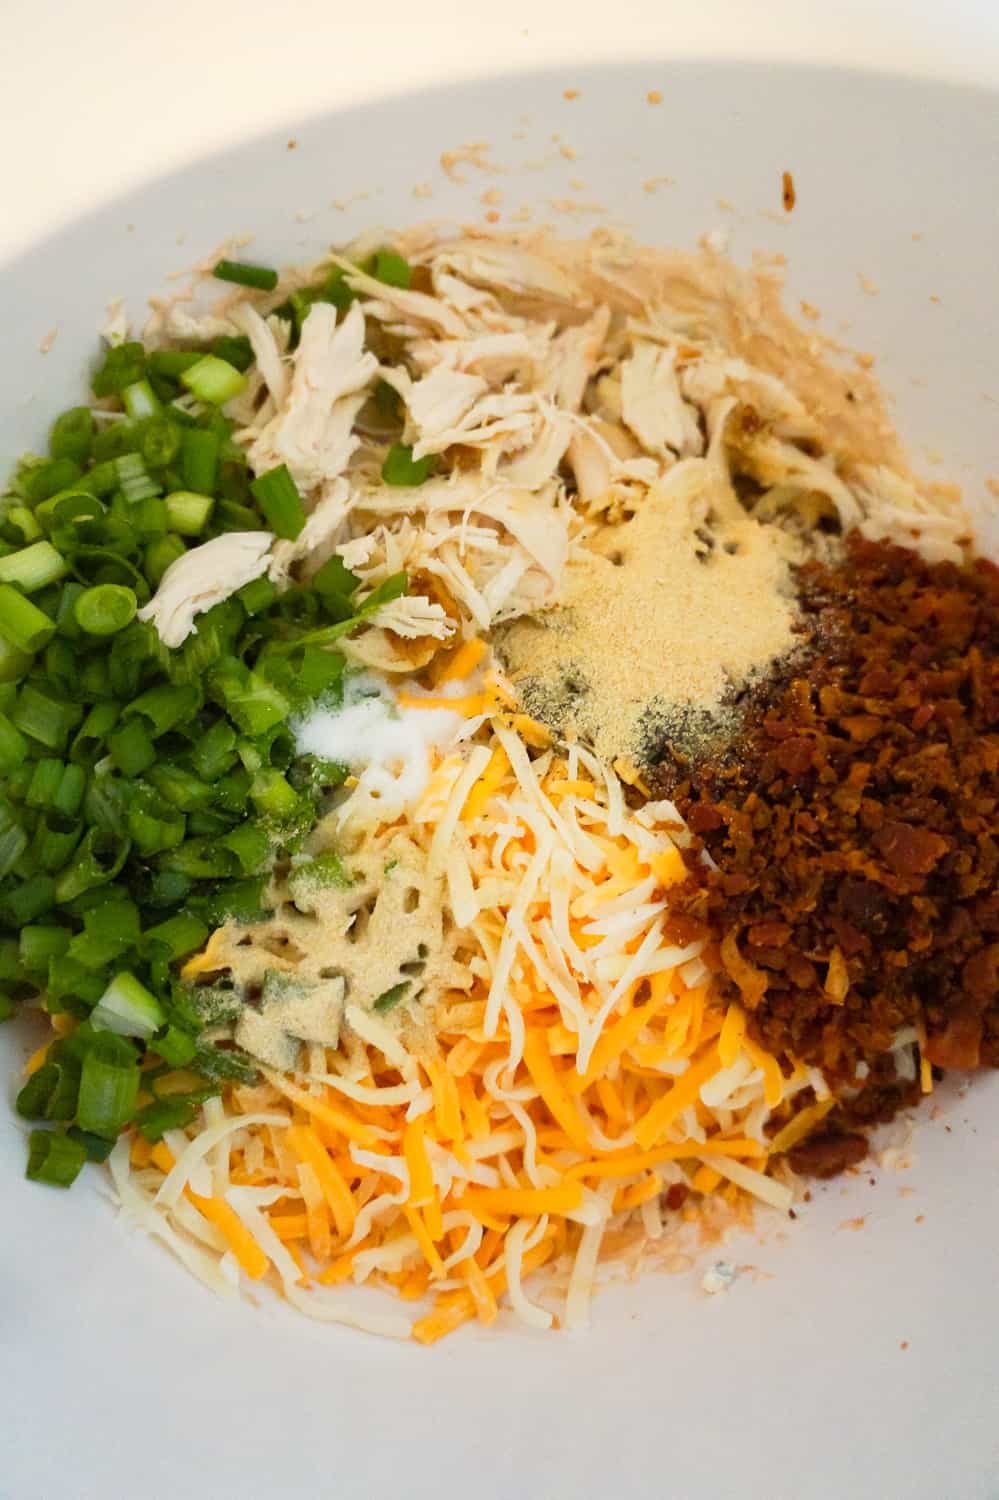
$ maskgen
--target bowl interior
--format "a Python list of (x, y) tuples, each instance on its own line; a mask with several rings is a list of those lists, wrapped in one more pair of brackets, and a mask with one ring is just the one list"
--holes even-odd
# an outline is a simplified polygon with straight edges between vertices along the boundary
[[(999, 1100), (999, 1078), (942, 1090), (934, 1118), (925, 1110), (906, 1171), (880, 1168), (818, 1190), (796, 1224), (768, 1222), (724, 1253), (745, 1268), (730, 1292), (710, 1300), (699, 1291), (701, 1268), (615, 1287), (598, 1296), (588, 1337), (463, 1332), (429, 1353), (307, 1323), (269, 1305), (257, 1312), (216, 1302), (157, 1248), (116, 1224), (94, 1172), (68, 1198), (24, 1184), (21, 1133), (10, 1109), (0, 1110), (0, 1165), (7, 1208), (0, 1250), (4, 1337), (17, 1382), (7, 1383), (8, 1448), (0, 1490), (13, 1496), (106, 1495), (133, 1472), (147, 1495), (312, 1495), (328, 1491), (441, 1496), (474, 1483), (480, 1495), (621, 1492), (708, 1496), (983, 1496), (997, 1493), (994, 1252), (999, 1225), (999, 1161), (987, 1123)], [(619, 223), (649, 242), (690, 246), (706, 231), (721, 231), (738, 260), (758, 250), (787, 257), (788, 299), (818, 306), (823, 329), (874, 355), (917, 467), (962, 485), (989, 549), (999, 548), (999, 522), (986, 480), (995, 467), (996, 355), (990, 310), (999, 214), (989, 183), (997, 151), (995, 95), (967, 88), (830, 69), (661, 63), (499, 79), (371, 103), (202, 161), (100, 209), (3, 269), (0, 293), (7, 356), (0, 366), (0, 463), (41, 442), (52, 414), (79, 396), (108, 300), (121, 296), (141, 324), (145, 298), (231, 233), (254, 234), (252, 255), (265, 263), (307, 259), (364, 228), (437, 220), (550, 223), (567, 235)], [(27, 1024), (0, 1035), (5, 1097), (32, 1039)], [(782, 210), (781, 173), (790, 170), (798, 192), (793, 214)]]

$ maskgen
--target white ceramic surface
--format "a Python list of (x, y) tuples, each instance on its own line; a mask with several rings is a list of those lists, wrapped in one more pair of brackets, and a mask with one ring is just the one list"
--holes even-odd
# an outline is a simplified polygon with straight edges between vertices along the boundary
[[(910, 1171), (879, 1170), (821, 1190), (781, 1242), (775, 1225), (735, 1251), (747, 1270), (725, 1296), (707, 1300), (693, 1275), (653, 1277), (600, 1295), (589, 1336), (485, 1335), (471, 1327), (427, 1353), (212, 1299), (156, 1247), (122, 1230), (91, 1172), (68, 1199), (23, 1183), (22, 1134), (7, 1111), (0, 1112), (0, 1367), (4, 1368), (0, 1492), (5, 1500), (328, 1496), (643, 1496), (812, 1500), (822, 1497), (994, 1500), (999, 1496), (998, 1079), (940, 1098), (941, 1116), (920, 1124)], [(301, 258), (360, 228), (446, 215), (481, 220), (483, 190), (499, 188), (504, 217), (524, 203), (571, 233), (605, 217), (552, 207), (566, 199), (602, 206), (648, 239), (688, 245), (710, 228), (728, 229), (737, 258), (762, 248), (787, 255), (791, 296), (807, 296), (856, 347), (873, 351), (914, 452), (963, 485), (984, 516), (985, 478), (999, 469), (994, 433), (999, 384), (992, 305), (999, 220), (994, 184), (999, 133), (995, 95), (983, 89), (834, 70), (675, 61), (455, 85), (318, 118), (156, 180), (34, 247), (0, 274), (0, 463), (42, 437), (50, 414), (79, 393), (81, 370), (108, 298), (124, 294), (133, 310), (174, 271), (234, 231), (254, 232), (261, 261)], [(451, 183), (438, 166), (442, 150), (486, 140), (500, 172)], [(4, 1095), (30, 1038), (8, 1026), (0, 1037)], [(793, 170), (800, 198), (791, 217), (780, 211), (781, 170)], [(58, 336), (44, 357), (38, 343), (54, 327)], [(413, 198), (420, 182), (433, 184), (432, 199)]]

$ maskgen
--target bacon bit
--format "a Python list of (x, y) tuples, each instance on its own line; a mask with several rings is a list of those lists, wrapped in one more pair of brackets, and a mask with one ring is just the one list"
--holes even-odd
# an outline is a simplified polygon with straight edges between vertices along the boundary
[(759, 947), (774, 948), (784, 946), (791, 937), (792, 929), (788, 923), (776, 921), (771, 921), (753, 925), (748, 932), (748, 942), (751, 947)]
[(834, 1176), (863, 1160), (868, 1150), (866, 1138), (859, 1134), (839, 1135), (832, 1134), (809, 1140), (789, 1152), (787, 1158), (792, 1170), (801, 1175), (822, 1178)]
[(906, 876), (926, 876), (946, 852), (948, 847), (947, 840), (929, 830), (898, 821), (893, 821), (885, 824), (875, 836), (874, 843), (890, 868), (896, 874)]
[[(863, 1159), (865, 1129), (915, 1102), (932, 1082), (931, 1068), (999, 1067), (999, 867), (995, 815), (999, 790), (999, 568), (980, 558), (965, 564), (928, 564), (909, 550), (850, 537), (843, 564), (809, 563), (797, 571), (805, 639), (800, 676), (761, 688), (747, 710), (745, 732), (720, 764), (696, 766), (684, 782), (660, 767), (652, 792), (671, 796), (715, 864), (706, 868), (697, 845), (685, 855), (690, 878), (683, 891), (684, 908), (706, 922), (721, 959), (720, 996), (747, 1006), (750, 1036), (774, 1056), (821, 1068), (838, 1102), (819, 1139), (794, 1143), (792, 1168), (827, 1176)], [(911, 1025), (920, 1037), (920, 1068), (915, 1080), (899, 1079), (892, 1050), (898, 1030)], [(862, 993), (849, 983), (863, 972)]]
[(793, 211), (797, 200), (796, 188), (790, 171), (784, 171), (782, 175), (782, 201), (785, 212), (789, 213)]
[(983, 1010), (995, 997), (999, 988), (999, 942), (986, 948), (982, 948), (965, 962), (962, 969), (962, 985), (965, 991)]
[(946, 1069), (953, 1068), (962, 1070), (977, 1068), (981, 1061), (981, 1051), (983, 1024), (980, 1016), (966, 1011), (955, 1016), (943, 1030), (927, 1038), (925, 1056), (932, 1065)]

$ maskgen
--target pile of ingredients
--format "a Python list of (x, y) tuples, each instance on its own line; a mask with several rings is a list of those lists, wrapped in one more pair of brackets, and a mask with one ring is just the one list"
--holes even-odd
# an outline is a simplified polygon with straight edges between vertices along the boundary
[(999, 754), (999, 571), (978, 556), (957, 494), (911, 476), (869, 372), (784, 315), (773, 271), (741, 272), (717, 256), (648, 251), (605, 231), (584, 242), (416, 231), (352, 244), (317, 266), (282, 272), (223, 258), (154, 310), (139, 342), (119, 317), (92, 377), (92, 399), (54, 421), (47, 456), (22, 459), (0, 512), (0, 1016), (40, 1011), (50, 1023), (15, 1102), (30, 1127), (28, 1177), (66, 1188), (88, 1160), (106, 1163), (121, 1212), (223, 1295), (263, 1282), (306, 1315), (429, 1344), (466, 1322), (494, 1323), (503, 1307), (532, 1327), (584, 1326), (599, 1282), (667, 1261), (684, 1234), (715, 1238), (762, 1206), (787, 1215), (806, 1175), (830, 1175), (863, 1160), (871, 1127), (931, 1091), (942, 1070), (999, 1065), (997, 773)]

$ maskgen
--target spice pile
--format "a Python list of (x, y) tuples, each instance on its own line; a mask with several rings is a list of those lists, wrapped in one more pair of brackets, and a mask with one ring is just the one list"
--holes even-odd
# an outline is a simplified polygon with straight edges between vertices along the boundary
[(927, 564), (908, 550), (853, 537), (842, 565), (807, 564), (798, 571), (801, 606), (814, 640), (806, 674), (774, 688), (757, 704), (751, 725), (721, 763), (702, 766), (672, 793), (718, 869), (690, 862), (698, 882), (689, 910), (706, 917), (719, 945), (722, 984), (746, 1006), (753, 1035), (774, 1053), (819, 1066), (841, 1098), (820, 1135), (791, 1155), (794, 1167), (824, 1174), (861, 1158), (867, 1147), (856, 1126), (889, 1116), (919, 1093), (911, 1043), (919, 1045), (925, 1087), (930, 1066), (964, 1069), (999, 1064), (999, 921), (997, 813), (999, 750), (999, 570), (981, 558), (967, 565)]
[(730, 736), (738, 720), (725, 706), (733, 691), (754, 681), (797, 645), (795, 604), (789, 563), (798, 550), (787, 531), (748, 516), (717, 467), (706, 460), (687, 460), (647, 494), (631, 519), (601, 529), (569, 564), (559, 608), (514, 622), (502, 632), (500, 648), (526, 711), (559, 734), (579, 733), (609, 763), (620, 757), (644, 764), (666, 743), (685, 747)]

